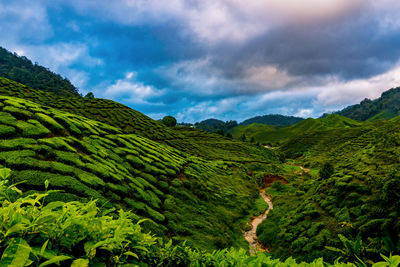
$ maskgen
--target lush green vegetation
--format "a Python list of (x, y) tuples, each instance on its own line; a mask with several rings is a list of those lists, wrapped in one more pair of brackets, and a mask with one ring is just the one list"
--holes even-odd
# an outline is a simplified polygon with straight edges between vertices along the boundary
[[(37, 193), (21, 197), (22, 192), (14, 185), (9, 185), (7, 180), (10, 173), (9, 169), (2, 168), (0, 172), (0, 233), (1, 237), (0, 248), (1, 257), (0, 265), (17, 267), (28, 266), (46, 266), (60, 264), (76, 267), (95, 266), (215, 266), (325, 266), (322, 259), (315, 260), (311, 263), (298, 263), (292, 258), (282, 261), (270, 257), (265, 253), (259, 253), (250, 257), (245, 250), (226, 249), (212, 252), (207, 252), (191, 248), (185, 244), (173, 245), (171, 241), (166, 242), (148, 233), (144, 233), (141, 226), (146, 220), (138, 220), (136, 215), (122, 210), (116, 211), (99, 208), (93, 200), (86, 203), (57, 201), (46, 203), (46, 198), (58, 192), (51, 190), (41, 194)], [(374, 266), (397, 266), (400, 262), (400, 256), (383, 257), (385, 260), (374, 264)], [(337, 262), (332, 266), (356, 266), (350, 263), (346, 264)], [(47, 179), (44, 183), (46, 191), (50, 185)]]
[(0, 47), (0, 77), (5, 77), (27, 85), (33, 88), (61, 95), (70, 96), (79, 96), (77, 88), (67, 79), (62, 77), (59, 75), (52, 72), (48, 69), (42, 66), (32, 63), (30, 60), (23, 56), (19, 56), (10, 52), (5, 49)]
[(228, 132), (228, 130), (238, 125), (236, 121), (227, 121), (225, 122), (220, 120), (214, 119), (208, 119), (203, 121), (194, 124), (194, 126), (198, 129), (199, 129), (212, 132), (217, 132), (223, 135), (224, 134)]
[(276, 114), (274, 115), (269, 115), (257, 116), (246, 120), (240, 123), (240, 125), (250, 125), (255, 123), (258, 124), (262, 124), (280, 126), (288, 126), (299, 123), (300, 122), (305, 119), (301, 118), (292, 116), (285, 116)]
[[(3, 180), (0, 184), (1, 214), (14, 214), (13, 221), (3, 219), (0, 244), (0, 266), (4, 262), (25, 265), (59, 263), (83, 266), (103, 263), (107, 266), (127, 264), (173, 266), (240, 266), (268, 264), (275, 266), (295, 266), (295, 260), (313, 262), (310, 266), (323, 266), (323, 261), (333, 263), (341, 256), (342, 261), (368, 265), (381, 260), (381, 255), (400, 254), (400, 178), (399, 174), (400, 142), (400, 117), (372, 122), (360, 122), (335, 114), (318, 119), (308, 119), (291, 126), (274, 126), (262, 124), (241, 125), (230, 129), (234, 139), (219, 134), (188, 127), (169, 127), (125, 106), (108, 100), (92, 98), (71, 98), (33, 89), (0, 77), (0, 168), (5, 167), (14, 170), (8, 180), (18, 186), (7, 186), (4, 173), (0, 171)], [(249, 258), (242, 232), (249, 229), (249, 219), (262, 213), (266, 206), (259, 194), (259, 187), (268, 186), (267, 193), (273, 197), (274, 209), (257, 229), (258, 240), (270, 250), (270, 254), (261, 253)], [(398, 256), (386, 259), (380, 266), (389, 266), (387, 261), (397, 262)], [(261, 147), (258, 143), (273, 145), (273, 149)]]
[[(50, 107), (88, 118), (94, 120), (119, 128), (121, 133), (134, 134), (142, 136), (152, 140), (166, 144), (182, 151), (208, 159), (230, 159), (231, 157), (235, 160), (265, 160), (266, 152), (262, 149), (251, 146), (235, 141), (230, 140), (219, 135), (209, 134), (199, 130), (188, 128), (176, 130), (166, 126), (161, 122), (153, 120), (141, 113), (126, 106), (110, 100), (91, 98), (74, 98), (61, 96), (33, 89), (5, 78), (0, 78), (0, 95), (6, 95), (20, 98), (32, 101), (43, 106)], [(273, 157), (270, 152), (267, 161)], [(12, 131), (10, 127), (2, 131)], [(213, 153), (208, 152), (208, 148), (212, 148)], [(232, 152), (230, 155), (226, 153), (226, 149)], [(209, 146), (203, 146), (206, 142)], [(201, 140), (196, 138), (201, 136)]]
[[(291, 177), (289, 185), (272, 186), (268, 191), (272, 196), (275, 208), (270, 214), (268, 220), (257, 230), (261, 240), (270, 247), (273, 255), (280, 257), (292, 256), (300, 260), (310, 260), (316, 257), (323, 257), (328, 260), (341, 256), (348, 260), (355, 260), (359, 258), (365, 262), (378, 260), (379, 254), (400, 253), (399, 203), (400, 199), (398, 168), (400, 155), (399, 144), (400, 117), (385, 122), (365, 123), (350, 127), (343, 127), (299, 133), (287, 140), (279, 149), (302, 166), (320, 169), (320, 176), (315, 171), (312, 175), (297, 172), (297, 176)], [(334, 249), (330, 247), (341, 248), (341, 250)]]
[[(188, 240), (188, 244), (204, 249), (228, 247), (232, 246), (245, 247), (245, 240), (241, 238), (240, 221), (242, 217), (247, 215), (253, 201), (257, 196), (257, 185), (239, 163), (218, 160), (210, 161), (184, 153), (169, 146), (132, 134), (124, 134), (122, 130), (99, 122), (13, 97), (0, 96), (0, 128), (5, 129), (0, 136), (0, 164), (12, 169), (14, 173), (12, 180), (20, 183), (21, 189), (28, 192), (42, 191), (44, 181), (48, 179), (54, 189), (64, 190), (50, 195), (47, 200), (80, 201), (88, 201), (93, 198), (106, 207), (123, 208), (134, 212), (139, 216), (148, 219), (143, 226), (160, 236), (168, 236), (176, 240)], [(267, 153), (271, 160), (276, 160), (271, 153)], [(226, 141), (227, 148), (233, 144)]]
[(359, 121), (372, 121), (380, 119), (390, 119), (395, 117), (399, 115), (400, 107), (400, 88), (394, 88), (382, 93), (380, 98), (374, 100), (366, 99), (359, 104), (354, 105), (346, 108), (336, 113)]
[(315, 119), (310, 118), (302, 121), (294, 125), (283, 127), (274, 126), (261, 124), (241, 125), (232, 129), (230, 131), (235, 139), (239, 139), (244, 135), (246, 136), (246, 140), (249, 141), (253, 140), (262, 144), (277, 146), (286, 142), (294, 137), (308, 133), (314, 134), (314, 133), (333, 129), (344, 128), (351, 128), (359, 126), (360, 123), (351, 119), (336, 114), (332, 114), (323, 118)]
[[(262, 162), (266, 163), (275, 162), (273, 163), (279, 162), (278, 155), (275, 151), (267, 150), (259, 146), (242, 142), (226, 137), (224, 137), (219, 134), (199, 130), (188, 127), (176, 127), (176, 131), (185, 139), (181, 142), (178, 138), (169, 144), (174, 147), (177, 147), (182, 150), (209, 159), (220, 159), (228, 161), (243, 162)], [(190, 147), (184, 147), (187, 145), (186, 141), (190, 141)]]

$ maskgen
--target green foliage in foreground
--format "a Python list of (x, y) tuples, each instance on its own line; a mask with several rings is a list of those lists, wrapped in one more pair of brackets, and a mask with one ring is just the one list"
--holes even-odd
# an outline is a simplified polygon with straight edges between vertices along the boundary
[[(140, 225), (140, 221), (135, 223), (132, 214), (120, 210), (118, 214), (103, 212), (97, 207), (94, 201), (85, 204), (77, 202), (52, 202), (44, 206), (41, 201), (47, 194), (36, 194), (10, 202), (5, 201), (0, 209), (0, 234), (1, 238), (0, 249), (2, 256), (0, 262), (0, 266), (44, 266), (61, 263), (73, 266), (110, 266), (123, 266), (127, 264), (134, 264), (142, 266), (321, 266), (325, 266), (321, 258), (310, 263), (302, 263), (298, 264), (291, 257), (283, 262), (277, 259), (273, 260), (265, 253), (259, 253), (254, 256), (249, 256), (245, 250), (226, 249), (212, 252), (203, 252), (184, 245), (172, 245), (171, 241), (166, 243), (150, 234), (142, 233)], [(400, 256), (393, 256), (373, 266), (397, 266), (400, 261)], [(353, 264), (345, 264), (337, 262), (332, 266), (357, 266)]]
[[(11, 201), (7, 191), (15, 186), (9, 187), (0, 187), (0, 197), (1, 201), (0, 214), (0, 266), (38, 266), (42, 267), (61, 263), (66, 266), (201, 266), (325, 266), (322, 259), (315, 260), (311, 263), (298, 263), (290, 257), (284, 263), (277, 259), (272, 259), (265, 253), (259, 253), (254, 256), (249, 256), (245, 250), (226, 249), (212, 252), (204, 252), (184, 245), (173, 245), (171, 240), (166, 242), (142, 231), (140, 225), (143, 221), (137, 221), (137, 217), (129, 212), (99, 209), (96, 205), (96, 200), (88, 203), (55, 201), (44, 205), (44, 200), (52, 191), (42, 194), (34, 194)], [(384, 262), (374, 264), (374, 266), (399, 266), (400, 256), (392, 256)], [(337, 262), (332, 266), (357, 266), (353, 264), (345, 264)], [(7, 170), (0, 170), (2, 178), (7, 178), (8, 174)], [(2, 179), (2, 186), (8, 182)]]

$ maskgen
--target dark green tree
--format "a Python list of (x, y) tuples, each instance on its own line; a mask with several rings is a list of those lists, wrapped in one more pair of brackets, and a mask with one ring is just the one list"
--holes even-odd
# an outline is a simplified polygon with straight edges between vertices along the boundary
[(173, 127), (176, 126), (177, 122), (177, 120), (172, 116), (165, 116), (162, 120), (163, 124), (164, 124), (169, 127)]
[(227, 133), (226, 136), (228, 138), (232, 139), (233, 137), (231, 133)]
[(243, 134), (242, 135), (240, 138), (241, 141), (245, 142), (246, 140), (246, 136), (247, 135)]
[(325, 163), (322, 167), (320, 171), (319, 172), (319, 176), (324, 179), (326, 179), (330, 177), (331, 177), (334, 172), (334, 168), (332, 164), (328, 163)]
[(216, 133), (221, 135), (224, 136), (224, 131), (221, 129), (220, 129), (216, 131)]
[(86, 94), (85, 97), (86, 98), (94, 98), (94, 94), (91, 92), (90, 92)]

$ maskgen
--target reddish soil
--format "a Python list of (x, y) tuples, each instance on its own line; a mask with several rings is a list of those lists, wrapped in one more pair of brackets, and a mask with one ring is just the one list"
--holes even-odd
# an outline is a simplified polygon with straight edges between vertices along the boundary
[(270, 187), (275, 181), (280, 181), (284, 184), (288, 184), (288, 181), (282, 177), (278, 176), (271, 175), (269, 176), (265, 176), (264, 179), (264, 188)]

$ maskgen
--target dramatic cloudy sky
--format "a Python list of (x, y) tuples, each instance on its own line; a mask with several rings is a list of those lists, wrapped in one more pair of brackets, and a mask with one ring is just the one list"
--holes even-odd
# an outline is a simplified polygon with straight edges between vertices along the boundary
[(356, 103), (365, 98), (376, 98), (383, 91), (400, 84), (400, 1), (395, 0), (117, 0), (0, 0), (0, 46), (27, 57), (70, 79), (83, 94), (93, 90), (96, 97), (108, 98), (121, 102), (157, 119), (167, 114), (175, 115), (179, 121), (192, 122), (211, 117), (227, 120), (232, 119), (240, 120), (257, 115), (274, 113), (313, 117)]

